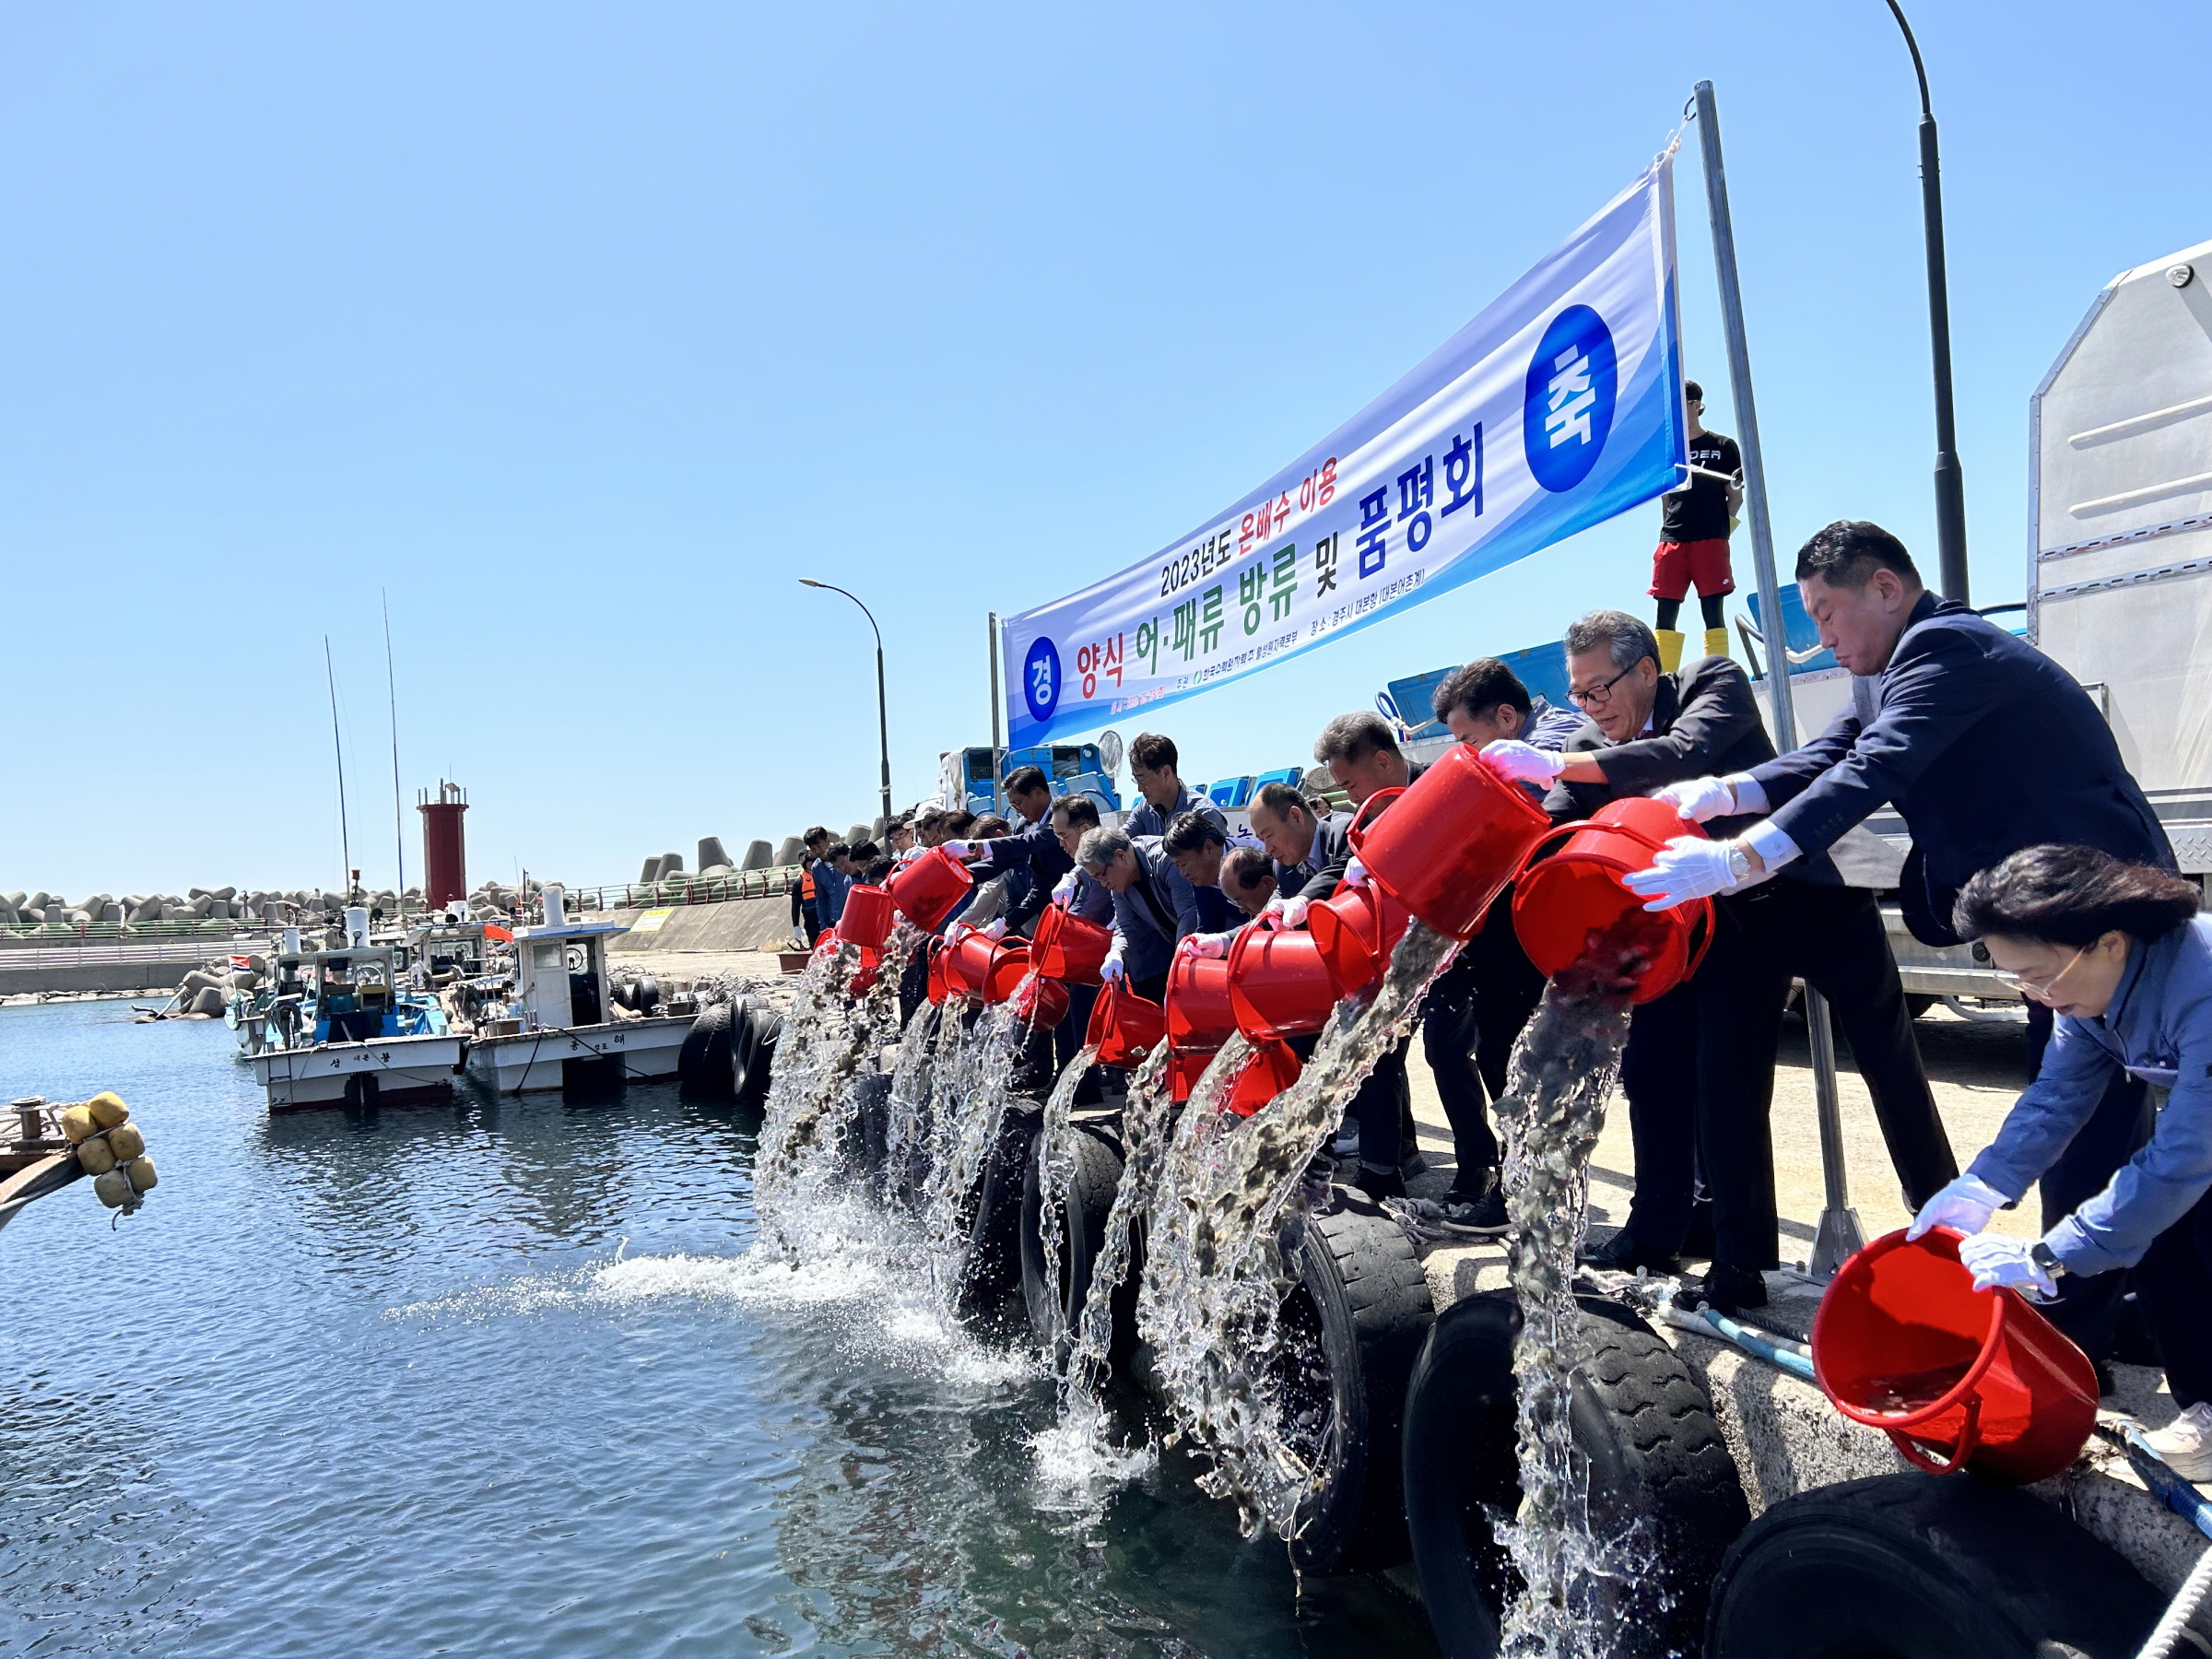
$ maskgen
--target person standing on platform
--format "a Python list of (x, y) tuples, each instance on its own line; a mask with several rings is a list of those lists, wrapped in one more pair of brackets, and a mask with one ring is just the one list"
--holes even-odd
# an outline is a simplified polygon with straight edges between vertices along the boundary
[(1317, 813), (1299, 791), (1279, 780), (1261, 786), (1247, 812), (1253, 834), (1272, 858), (1277, 894), (1286, 900), (1300, 895), (1322, 869), (1349, 859), (1347, 836), (1352, 818), (1349, 813)]
[(1125, 981), (1135, 994), (1156, 1003), (1163, 1000), (1171, 957), (1181, 936), (1198, 932), (1194, 894), (1162, 851), (1158, 836), (1132, 837), (1119, 830), (1100, 828), (1086, 831), (1078, 844), (1077, 864), (1112, 895), (1113, 942), (1100, 973), (1109, 982)]
[[(1970, 877), (2030, 845), (2089, 845), (2126, 863), (2174, 869), (2174, 855), (2155, 813), (2125, 767), (2106, 720), (2077, 681), (2039, 651), (1961, 605), (1926, 591), (1903, 544), (1871, 522), (1837, 521), (1816, 533), (1800, 550), (1794, 570), (1807, 614), (1853, 680), (1853, 704), (1822, 735), (1788, 755), (1724, 775), (1692, 780), (1664, 793), (1687, 817), (1701, 821), (1764, 815), (1763, 821), (1713, 840), (1678, 839), (1628, 883), (1658, 910), (1703, 895), (1743, 892), (1821, 853), (1884, 806), (1894, 806), (1913, 838), (1898, 890), (1906, 926), (1925, 944), (1958, 945), (1954, 906)], [(2045, 1225), (2052, 1226), (2104, 1186), (2151, 1134), (2146, 1086), (2119, 1075), (2040, 1183)], [(2123, 1288), (2119, 1273), (2067, 1278), (2051, 1317), (2095, 1359), (2109, 1352)]]
[(1222, 862), (1221, 887), (1234, 906), (1247, 920), (1256, 918), (1276, 893), (1277, 882), (1272, 859), (1262, 846), (1242, 844), (1230, 848)]
[(1698, 590), (1704, 625), (1704, 656), (1729, 655), (1724, 618), (1725, 595), (1735, 589), (1728, 539), (1744, 494), (1742, 465), (1736, 441), (1703, 427), (1703, 394), (1697, 382), (1685, 382), (1684, 390), (1689, 433), (1687, 453), (1691, 471), (1684, 486), (1663, 496), (1661, 535), (1654, 554), (1650, 595), (1655, 600), (1659, 667), (1666, 673), (1681, 667), (1686, 638), (1677, 629), (1680, 607), (1692, 585)]
[(1182, 812), (1194, 810), (1204, 814), (1226, 832), (1227, 818), (1211, 801), (1182, 782), (1179, 773), (1179, 753), (1172, 740), (1159, 734), (1142, 733), (1128, 747), (1131, 773), (1141, 800), (1125, 817), (1121, 829), (1131, 836), (1164, 836), (1170, 824)]
[[(1453, 962), (1432, 984), (1423, 1002), (1421, 1019), (1424, 1052), (1454, 1138), (1453, 1185), (1442, 1200), (1443, 1226), (1464, 1236), (1494, 1236), (1509, 1230), (1499, 1172), (1500, 1147), (1485, 1113), (1487, 1100), (1503, 1096), (1511, 1049), (1540, 1000), (1545, 980), (1522, 949), (1511, 919), (1511, 887), (1493, 902), (1478, 933), (1463, 946)], [(1432, 696), (1432, 712), (1462, 742), (1479, 749), (1491, 742), (1524, 739), (1539, 748), (1557, 751), (1583, 724), (1581, 716), (1544, 708), (1505, 663), (1488, 657), (1465, 665), (1447, 676)]]
[(1030, 878), (1006, 915), (1007, 933), (1027, 937), (1055, 884), (1075, 865), (1054, 830), (1052, 816), (1053, 795), (1042, 770), (1033, 765), (1019, 768), (1006, 779), (1006, 795), (1022, 827), (1010, 834), (993, 839), (951, 840), (942, 844), (952, 857), (974, 861), (973, 871), (980, 881), (1023, 869)]

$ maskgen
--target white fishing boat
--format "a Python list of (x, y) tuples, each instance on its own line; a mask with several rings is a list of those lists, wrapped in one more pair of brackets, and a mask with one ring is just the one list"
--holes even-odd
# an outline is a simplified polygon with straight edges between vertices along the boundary
[(506, 1008), (487, 1007), (469, 1041), (467, 1069), (502, 1094), (676, 1077), (681, 1047), (697, 1016), (633, 1015), (615, 1003), (610, 994), (606, 949), (606, 939), (628, 930), (625, 924), (565, 921), (560, 888), (548, 884), (544, 893), (547, 923), (515, 930), (515, 993)]
[[(450, 1095), (465, 1046), (434, 999), (410, 995), (402, 977), (399, 951), (391, 945), (367, 943), (367, 914), (357, 909), (348, 912), (348, 938), (357, 941), (338, 949), (302, 950), (292, 933), (274, 959), (266, 1003), (253, 1015), (253, 1044), (242, 1056), (265, 1088), (270, 1111), (424, 1101)], [(241, 1049), (249, 1034), (241, 1027)]]

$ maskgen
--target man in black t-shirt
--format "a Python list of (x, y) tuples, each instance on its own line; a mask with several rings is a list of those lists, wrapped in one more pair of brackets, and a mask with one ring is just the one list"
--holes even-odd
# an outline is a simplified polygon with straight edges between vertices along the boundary
[(1724, 596), (1735, 589), (1727, 537), (1742, 496), (1742, 464), (1735, 441), (1704, 429), (1702, 390), (1695, 381), (1683, 383), (1689, 428), (1688, 457), (1691, 472), (1685, 487), (1663, 496), (1663, 518), (1650, 594), (1657, 601), (1656, 628), (1662, 672), (1679, 668), (1685, 641), (1677, 626), (1680, 606), (1693, 582), (1699, 593), (1705, 626), (1704, 654), (1708, 656), (1728, 656), (1726, 631), (1723, 624)]

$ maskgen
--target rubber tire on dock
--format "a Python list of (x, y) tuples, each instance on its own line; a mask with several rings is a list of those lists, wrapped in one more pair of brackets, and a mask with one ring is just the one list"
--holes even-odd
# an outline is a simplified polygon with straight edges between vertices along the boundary
[(758, 1107), (765, 1102), (771, 1079), (773, 1061), (783, 1027), (782, 1014), (764, 999), (749, 996), (738, 999), (731, 1031), (731, 1091), (739, 1103)]
[(684, 1038), (678, 1055), (677, 1077), (683, 1092), (697, 1097), (728, 1099), (732, 1091), (732, 1030), (737, 1010), (730, 1003), (714, 1003), (701, 1008)]
[(2128, 1659), (2136, 1653), (2163, 1611), (2163, 1599), (2123, 1558), (2048, 1504), (2018, 1489), (1994, 1487), (1970, 1476), (1942, 1477), (1909, 1472), (1855, 1480), (1797, 1494), (1770, 1508), (1730, 1548), (1713, 1588), (1706, 1659)]
[(968, 1244), (961, 1265), (956, 1309), (965, 1322), (985, 1322), (994, 1319), (1021, 1288), (1021, 1226), (1025, 1171), (1041, 1126), (1042, 1110), (1038, 1102), (1017, 1096), (1004, 1110), (976, 1191)]
[(1293, 1374), (1325, 1388), (1335, 1427), (1324, 1446), (1325, 1472), (1318, 1488), (1294, 1519), (1289, 1552), (1295, 1568), (1306, 1573), (1376, 1571), (1405, 1560), (1407, 1549), (1399, 1449), (1408, 1381), (1435, 1318), (1432, 1296), (1418, 1252), (1397, 1225), (1361, 1193), (1338, 1187), (1335, 1210), (1307, 1218), (1285, 1257), (1298, 1282), (1282, 1305), (1281, 1317), (1289, 1330), (1310, 1319), (1323, 1361), (1318, 1371), (1301, 1367)]
[[(1060, 1267), (1056, 1280), (1050, 1276), (1041, 1240), (1046, 1201), (1041, 1139), (1033, 1141), (1024, 1171), (1020, 1221), (1020, 1265), (1023, 1299), (1032, 1335), (1063, 1355), (1074, 1348), (1075, 1326), (1088, 1293), (1095, 1263), (1105, 1247), (1107, 1224), (1125, 1164), (1120, 1142), (1111, 1126), (1080, 1122), (1071, 1126), (1071, 1173), (1066, 1192), (1055, 1200), (1062, 1209)], [(1112, 1295), (1109, 1363), (1117, 1370), (1124, 1366), (1136, 1343), (1135, 1303), (1141, 1259), (1133, 1253), (1130, 1270)]]
[[(1662, 1570), (1626, 1588), (1608, 1653), (1625, 1659), (1697, 1650), (1712, 1575), (1727, 1545), (1748, 1524), (1748, 1505), (1703, 1388), (1673, 1350), (1624, 1306), (1581, 1297), (1590, 1353), (1573, 1373), (1571, 1431), (1588, 1465), (1592, 1518), (1602, 1527), (1641, 1522), (1656, 1540), (1638, 1546), (1639, 1558), (1662, 1562)], [(1499, 1652), (1499, 1616), (1517, 1580), (1492, 1533), (1489, 1512), (1519, 1502), (1512, 1349), (1520, 1323), (1518, 1304), (1509, 1292), (1463, 1298), (1440, 1316), (1413, 1371), (1403, 1441), (1406, 1512), (1424, 1603), (1445, 1659), (1488, 1659)]]

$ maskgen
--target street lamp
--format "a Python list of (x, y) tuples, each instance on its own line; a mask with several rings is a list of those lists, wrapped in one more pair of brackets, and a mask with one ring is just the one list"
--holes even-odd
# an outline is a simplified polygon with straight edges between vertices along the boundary
[(880, 630), (867, 606), (850, 592), (835, 585), (807, 578), (799, 578), (802, 586), (838, 593), (850, 599), (862, 609), (875, 634), (879, 710), (880, 778), (882, 815), (887, 820), (892, 816), (890, 771), (888, 748), (888, 704), (886, 697), (884, 662)]
[(1887, 0), (1912, 54), (1923, 111), (1919, 129), (1937, 447), (1935, 479), (1941, 590), (1946, 598), (1970, 604), (1961, 470), (1956, 453), (1951, 363), (1937, 135), (1923, 59), (1898, 0)]

